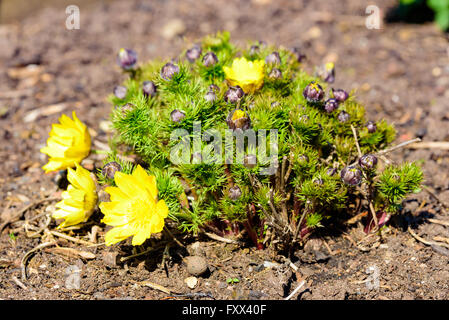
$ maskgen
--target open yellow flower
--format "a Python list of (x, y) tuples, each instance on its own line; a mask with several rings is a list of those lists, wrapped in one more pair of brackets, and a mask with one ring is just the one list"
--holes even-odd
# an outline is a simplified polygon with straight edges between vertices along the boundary
[(116, 172), (114, 178), (117, 187), (108, 187), (104, 190), (110, 194), (111, 202), (102, 202), (99, 206), (104, 215), (103, 222), (114, 227), (106, 233), (105, 238), (106, 245), (112, 245), (133, 235), (132, 245), (140, 245), (154, 233), (161, 232), (164, 226), (164, 220), (168, 215), (168, 208), (164, 200), (158, 200), (158, 193), (155, 176), (149, 176), (143, 168), (138, 165), (131, 175), (120, 172)]
[(79, 163), (89, 154), (91, 145), (91, 139), (87, 127), (76, 116), (75, 112), (72, 112), (73, 120), (66, 115), (62, 115), (59, 120), (60, 124), (53, 124), (47, 142), (47, 146), (39, 150), (50, 157), (47, 164), (42, 167), (46, 173), (53, 171), (62, 170), (68, 168), (74, 167), (75, 163)]
[(53, 213), (53, 218), (58, 219), (64, 219), (66, 220), (57, 227), (60, 228), (75, 225), (86, 221), (94, 211), (97, 201), (96, 187), (94, 181), (90, 176), (90, 172), (77, 163), (75, 163), (76, 171), (71, 168), (68, 168), (68, 173), (67, 177), (70, 184), (67, 190), (62, 193), (62, 200), (56, 204), (56, 208), (59, 208)]
[(249, 61), (244, 57), (234, 59), (233, 63), (231, 68), (224, 66), (223, 69), (225, 73), (226, 79), (232, 86), (240, 86), (245, 93), (253, 93), (257, 90), (261, 88), (263, 84), (264, 74), (264, 70), (265, 62), (262, 60)]

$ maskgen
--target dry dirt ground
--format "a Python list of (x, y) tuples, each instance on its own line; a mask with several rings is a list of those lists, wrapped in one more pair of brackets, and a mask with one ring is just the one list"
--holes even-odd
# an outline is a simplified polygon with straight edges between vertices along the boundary
[[(116, 265), (110, 258), (116, 252), (123, 256), (131, 254), (129, 247), (88, 247), (58, 238), (60, 246), (90, 252), (91, 257), (81, 258), (47, 248), (38, 251), (28, 260), (28, 280), (21, 281), (21, 258), (43, 241), (29, 236), (46, 223), (45, 213), (51, 212), (55, 201), (35, 203), (41, 199), (58, 196), (60, 192), (55, 184), (56, 174), (44, 174), (41, 167), (47, 159), (38, 151), (46, 142), (51, 123), (55, 123), (62, 112), (69, 113), (74, 110), (91, 129), (96, 148), (106, 144), (110, 133), (104, 125), (111, 107), (105, 98), (124, 78), (114, 60), (119, 47), (135, 48), (141, 61), (157, 57), (172, 58), (188, 42), (210, 33), (225, 29), (231, 31), (233, 39), (241, 44), (250, 39), (259, 39), (285, 46), (299, 46), (307, 56), (306, 69), (330, 60), (336, 62), (337, 72), (335, 87), (356, 90), (357, 99), (366, 104), (369, 116), (374, 120), (385, 118), (397, 125), (399, 142), (419, 136), (425, 141), (449, 141), (449, 52), (447, 38), (432, 24), (383, 24), (379, 31), (365, 28), (365, 7), (375, 2), (385, 14), (395, 4), (395, 0), (363, 1), (214, 0), (118, 1), (81, 6), (81, 29), (66, 30), (64, 9), (49, 8), (34, 12), (24, 19), (0, 26), (0, 225), (31, 204), (31, 209), (24, 212), (19, 221), (4, 226), (0, 236), (0, 299), (162, 299), (184, 293), (201, 293), (188, 296), (200, 299), (283, 299), (303, 280), (307, 282), (295, 299), (449, 299), (449, 250), (443, 247), (429, 246), (413, 238), (407, 228), (428, 241), (449, 237), (448, 225), (434, 223), (432, 219), (449, 222), (449, 213), (440, 202), (449, 203), (449, 152), (440, 149), (400, 150), (391, 155), (393, 160), (420, 160), (425, 171), (425, 182), (442, 201), (437, 201), (426, 192), (411, 196), (404, 204), (403, 214), (392, 222), (379, 238), (376, 234), (366, 238), (359, 223), (352, 225), (342, 234), (321, 234), (295, 253), (296, 272), (270, 249), (258, 251), (251, 247), (242, 248), (201, 237), (186, 240), (188, 253), (204, 256), (209, 264), (210, 274), (200, 277), (196, 289), (189, 289), (183, 281), (189, 276), (181, 257), (187, 254), (174, 244), (168, 257), (162, 265), (163, 249)], [(79, 289), (70, 289), (71, 278), (77, 269), (80, 276)], [(144, 280), (172, 290), (171, 294), (143, 285)], [(88, 241), (91, 228), (69, 234)], [(90, 166), (102, 164), (99, 155), (90, 155)], [(239, 278), (235, 284), (226, 283), (229, 278)], [(54, 229), (54, 221), (48, 227)]]

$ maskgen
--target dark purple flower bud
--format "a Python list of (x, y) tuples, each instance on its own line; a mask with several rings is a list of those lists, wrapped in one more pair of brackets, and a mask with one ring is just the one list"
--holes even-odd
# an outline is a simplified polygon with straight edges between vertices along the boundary
[(368, 121), (366, 124), (366, 126), (368, 130), (369, 133), (373, 133), (377, 131), (377, 125), (372, 121)]
[(122, 116), (126, 116), (129, 112), (133, 111), (136, 107), (134, 104), (130, 103), (126, 103), (126, 104), (120, 107)]
[(229, 189), (229, 198), (234, 201), (240, 198), (242, 194), (242, 193), (241, 189), (237, 186), (234, 186)]
[(143, 84), (143, 92), (144, 96), (149, 97), (149, 96), (153, 97), (156, 93), (157, 89), (155, 83), (151, 81), (144, 81)]
[(209, 67), (218, 63), (218, 59), (215, 53), (213, 52), (209, 52), (205, 54), (202, 61), (203, 61), (204, 66)]
[(268, 55), (265, 60), (266, 64), (280, 65), (281, 63), (281, 61), (279, 53), (275, 51)]
[(256, 167), (257, 163), (257, 159), (256, 155), (253, 154), (249, 154), (244, 157), (244, 166), (247, 168), (251, 169), (255, 167)]
[(255, 45), (252, 45), (250, 48), (250, 52), (249, 50), (250, 55), (254, 55), (258, 53), (260, 50), (259, 46)]
[(272, 102), (270, 106), (271, 108), (275, 108), (280, 106), (280, 103), (276, 101)]
[(361, 157), (360, 157), (358, 162), (359, 162), (360, 167), (365, 170), (371, 170), (375, 168), (377, 164), (378, 160), (377, 157), (371, 154), (366, 154)]
[(326, 175), (333, 176), (337, 173), (337, 169), (335, 168), (328, 168), (326, 172), (328, 174)]
[(276, 79), (280, 79), (282, 78), (282, 74), (281, 70), (280, 70), (277, 68), (273, 68), (269, 74), (269, 78)]
[(322, 100), (324, 96), (324, 92), (322, 88), (319, 84), (315, 82), (312, 82), (308, 85), (307, 85), (303, 92), (303, 96), (307, 99), (307, 101), (314, 103), (318, 102)]
[(134, 68), (134, 67), (137, 62), (137, 54), (134, 50), (121, 48), (118, 54), (117, 58), (117, 62), (119, 66), (125, 70), (129, 70)]
[(361, 170), (354, 166), (347, 166), (341, 171), (340, 176), (344, 183), (355, 186), (356, 185), (360, 184), (362, 180), (362, 174)]
[(123, 86), (116, 86), (113, 91), (114, 95), (118, 98), (120, 99), (124, 99), (126, 97), (127, 93), (127, 88)]
[(216, 100), (216, 96), (215, 92), (211, 90), (207, 92), (204, 98), (205, 98), (205, 100), (211, 103), (215, 101)]
[(103, 166), (102, 171), (102, 175), (107, 178), (110, 179), (114, 179), (115, 174), (116, 172), (120, 172), (122, 169), (122, 168), (118, 162), (112, 161)]
[(312, 180), (313, 183), (317, 185), (323, 185), (324, 182), (323, 181), (321, 178), (316, 178)]
[(325, 101), (324, 108), (327, 113), (331, 113), (332, 112), (338, 108), (338, 101), (336, 99), (332, 98), (331, 98)]
[(220, 89), (217, 85), (213, 84), (211, 84), (211, 86), (210, 84), (208, 88), (210, 92), (211, 91), (215, 91), (213, 92), (217, 93), (221, 90)]
[(349, 96), (347, 92), (345, 90), (341, 89), (334, 90), (333, 88), (331, 89), (333, 97), (339, 102), (343, 102), (346, 101)]
[(301, 62), (306, 58), (305, 54), (301, 53), (300, 49), (296, 47), (295, 47), (291, 49), (292, 54), (293, 53), (297, 60), (297, 62)]
[(345, 123), (345, 122), (349, 121), (350, 117), (350, 115), (345, 111), (341, 111), (338, 115), (338, 119), (341, 123)]
[(228, 114), (226, 121), (229, 128), (229, 129), (233, 130), (240, 129), (244, 131), (245, 130), (249, 129), (251, 125), (250, 117), (249, 116), (244, 110), (240, 109), (235, 109)]
[(185, 113), (179, 110), (176, 109), (172, 111), (170, 115), (171, 120), (174, 122), (180, 123), (185, 117)]
[(258, 41), (259, 45), (259, 46), (264, 47), (268, 46), (267, 45), (266, 41), (262, 40), (260, 40)]
[(196, 60), (201, 56), (202, 50), (200, 46), (198, 45), (194, 45), (194, 46), (186, 51), (186, 57), (189, 62), (192, 63)]
[(236, 103), (244, 96), (244, 92), (240, 86), (232, 86), (225, 92), (224, 99), (225, 101), (231, 103), (235, 104)]
[(172, 78), (175, 74), (179, 73), (180, 70), (178, 66), (170, 62), (169, 62), (162, 67), (160, 74), (163, 79), (167, 81), (172, 79)]

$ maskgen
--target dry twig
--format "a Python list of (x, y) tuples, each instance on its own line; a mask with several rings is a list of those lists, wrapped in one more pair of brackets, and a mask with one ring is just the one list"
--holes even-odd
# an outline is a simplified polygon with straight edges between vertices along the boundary
[(2, 232), (5, 227), (11, 223), (18, 221), (26, 211), (27, 211), (35, 206), (48, 201), (53, 201), (60, 200), (60, 197), (53, 197), (51, 198), (41, 199), (34, 202), (26, 206), (19, 211), (13, 216), (9, 219), (0, 225), (0, 232)]
[(235, 240), (222, 237), (216, 234), (207, 232), (204, 232), (205, 235), (214, 240), (223, 242), (231, 244), (239, 244), (239, 242)]
[(411, 230), (410, 225), (408, 228), (408, 232), (418, 241), (430, 246), (438, 246), (442, 247), (449, 248), (449, 244), (439, 242), (431, 241), (425, 239), (419, 236)]
[(46, 242), (39, 245), (27, 252), (23, 257), (21, 261), (21, 265), (22, 281), (26, 281), (27, 279), (27, 269), (26, 271), (28, 259), (30, 258), (32, 254), (41, 249), (51, 246), (56, 245), (56, 242), (54, 241), (49, 241), (51, 242)]

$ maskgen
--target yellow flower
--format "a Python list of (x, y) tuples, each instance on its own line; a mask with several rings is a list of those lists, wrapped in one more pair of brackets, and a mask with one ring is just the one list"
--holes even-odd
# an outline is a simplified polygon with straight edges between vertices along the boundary
[(66, 115), (62, 115), (59, 120), (60, 124), (53, 124), (47, 142), (47, 146), (39, 150), (50, 157), (47, 164), (42, 167), (46, 173), (53, 171), (61, 170), (75, 166), (75, 163), (79, 163), (89, 154), (91, 145), (91, 139), (87, 128), (76, 116), (75, 112), (72, 112), (73, 120)]
[(248, 61), (243, 57), (234, 59), (233, 63), (231, 68), (224, 66), (223, 69), (225, 73), (226, 79), (232, 86), (240, 86), (245, 93), (254, 93), (256, 90), (260, 89), (263, 84), (265, 62), (262, 60)]
[(62, 200), (55, 205), (59, 209), (53, 214), (53, 218), (58, 219), (65, 219), (65, 221), (59, 225), (59, 228), (75, 225), (87, 221), (87, 220), (93, 212), (97, 201), (96, 187), (94, 182), (90, 175), (89, 171), (80, 166), (78, 163), (75, 163), (76, 167), (76, 171), (71, 168), (68, 168), (68, 173), (67, 177), (70, 184), (67, 190), (62, 193)]
[(164, 226), (164, 220), (168, 215), (168, 208), (164, 200), (157, 200), (158, 193), (155, 176), (149, 176), (143, 168), (138, 165), (131, 175), (120, 172), (116, 172), (114, 178), (117, 187), (108, 187), (104, 190), (110, 194), (111, 202), (102, 202), (99, 206), (104, 215), (103, 222), (114, 227), (106, 233), (105, 238), (106, 245), (112, 245), (133, 235), (132, 245), (140, 245), (154, 233), (161, 232)]

